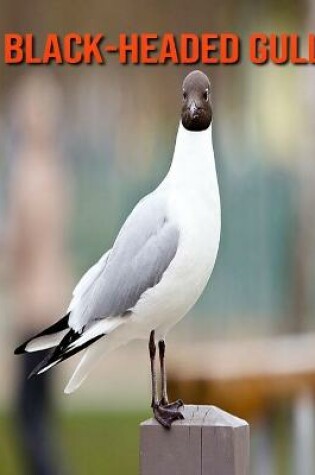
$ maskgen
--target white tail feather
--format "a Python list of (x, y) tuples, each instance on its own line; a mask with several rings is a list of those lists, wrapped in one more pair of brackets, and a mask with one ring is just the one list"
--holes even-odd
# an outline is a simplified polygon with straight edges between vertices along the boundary
[(104, 356), (110, 352), (113, 351), (123, 344), (124, 342), (115, 338), (109, 336), (102, 339), (95, 343), (89, 348), (85, 352), (74, 373), (68, 383), (64, 391), (67, 395), (68, 394), (72, 393), (79, 388), (86, 378), (95, 364), (99, 360), (101, 356)]
[(56, 346), (60, 343), (62, 339), (69, 330), (70, 329), (66, 329), (59, 332), (49, 335), (44, 335), (37, 337), (32, 340), (26, 345), (25, 350), (27, 352), (34, 352), (43, 350), (55, 347)]

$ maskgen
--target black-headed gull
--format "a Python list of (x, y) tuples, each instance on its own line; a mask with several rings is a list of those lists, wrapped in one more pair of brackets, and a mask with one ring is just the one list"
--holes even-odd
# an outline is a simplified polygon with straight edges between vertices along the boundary
[[(76, 287), (66, 315), (56, 323), (35, 336), (16, 349), (16, 354), (53, 348), (50, 354), (33, 370), (32, 375), (40, 374), (82, 350), (86, 350), (64, 392), (70, 393), (77, 389), (85, 379), (92, 366), (100, 357), (133, 339), (149, 338), (152, 385), (152, 409), (157, 420), (166, 427), (170, 427), (172, 422), (183, 417), (180, 411), (181, 401), (170, 404), (168, 400), (164, 359), (166, 334), (193, 306), (203, 291), (213, 270), (219, 246), (221, 222), (220, 200), (212, 141), (212, 115), (210, 83), (206, 75), (199, 71), (192, 71), (183, 82), (182, 111), (173, 158), (168, 174), (157, 188), (138, 203), (122, 227), (112, 247), (82, 278)], [(161, 369), (161, 398), (158, 397), (155, 362), (156, 354), (156, 339), (158, 343)]]

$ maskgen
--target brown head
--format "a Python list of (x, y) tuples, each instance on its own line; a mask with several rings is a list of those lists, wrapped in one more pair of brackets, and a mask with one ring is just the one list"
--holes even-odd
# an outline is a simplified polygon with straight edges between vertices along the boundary
[(206, 129), (210, 126), (212, 119), (211, 94), (211, 87), (210, 82), (207, 76), (199, 70), (195, 70), (187, 75), (183, 83), (183, 101), (181, 117), (183, 126), (188, 130), (193, 131), (201, 131)]

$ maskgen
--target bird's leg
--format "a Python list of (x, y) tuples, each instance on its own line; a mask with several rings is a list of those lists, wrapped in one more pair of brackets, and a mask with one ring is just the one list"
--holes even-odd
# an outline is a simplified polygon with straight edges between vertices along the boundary
[(165, 363), (165, 351), (166, 347), (165, 342), (164, 340), (160, 340), (158, 344), (159, 348), (160, 367), (161, 371), (161, 396), (162, 396), (159, 404), (168, 409), (178, 409), (183, 406), (183, 401), (181, 400), (180, 399), (174, 402), (170, 403), (169, 402), (167, 391), (167, 379)]
[(160, 403), (165, 406), (165, 405), (169, 404), (168, 396), (167, 391), (167, 381), (165, 365), (165, 350), (166, 346), (164, 340), (160, 340), (158, 344), (159, 348), (160, 367), (161, 371), (161, 398)]
[(158, 399), (157, 388), (156, 370), (155, 365), (156, 351), (155, 336), (155, 332), (153, 329), (150, 334), (149, 344), (149, 348), (151, 368), (152, 397), (151, 405), (155, 419), (162, 425), (166, 428), (169, 429), (174, 421), (179, 419), (183, 419), (183, 415), (177, 410), (174, 410), (173, 407), (164, 406)]
[(155, 332), (153, 329), (150, 334), (149, 345), (149, 349), (151, 368), (151, 382), (152, 394), (151, 407), (153, 408), (158, 405), (157, 383), (156, 374), (155, 362), (156, 352), (155, 336)]

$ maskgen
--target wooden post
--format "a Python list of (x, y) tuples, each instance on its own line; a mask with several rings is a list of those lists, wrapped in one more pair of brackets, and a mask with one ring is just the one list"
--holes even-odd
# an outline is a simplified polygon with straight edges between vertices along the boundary
[(229, 414), (214, 406), (192, 406), (188, 405), (183, 408), (184, 420), (175, 422), (170, 430), (165, 429), (152, 419), (143, 422), (140, 426), (140, 475), (249, 475), (249, 426), (247, 422)]

